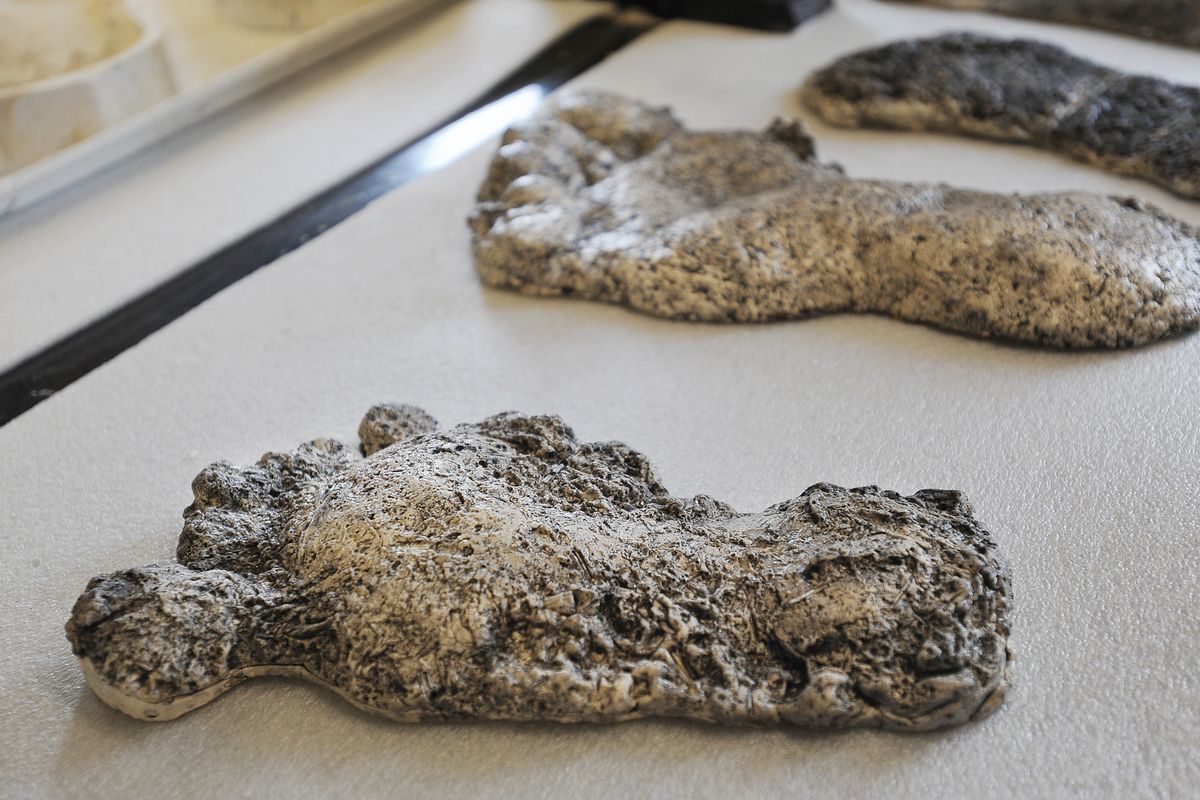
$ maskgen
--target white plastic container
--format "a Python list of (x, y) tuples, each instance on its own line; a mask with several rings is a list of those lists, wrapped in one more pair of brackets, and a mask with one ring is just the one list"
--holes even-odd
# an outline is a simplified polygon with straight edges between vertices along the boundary
[(105, 58), (61, 74), (0, 88), (0, 176), (9, 173), (70, 146), (121, 120), (130, 117), (176, 93), (176, 85), (164, 48), (162, 31), (142, 14), (135, 5), (129, 5), (128, 14), (140, 29), (140, 36), (132, 44)]
[[(338, 0), (344, 12), (308, 30), (254, 30), (220, 15), (214, 0), (125, 0), (132, 7), (135, 3), (160, 23), (143, 22), (144, 36), (137, 44), (112, 59), (39, 84), (37, 93), (64, 94), (56, 100), (20, 100), (13, 116), (25, 121), (0, 125), (22, 133), (13, 137), (12, 155), (21, 154), (22, 167), (10, 156), (0, 156), (0, 218), (28, 207), (281, 80), (303, 68), (431, 7), (449, 4), (455, 0)], [(164, 94), (175, 94), (134, 112), (126, 93), (146, 100), (155, 81), (144, 77), (149, 89), (130, 79), (88, 81), (88, 76), (113, 68), (147, 75), (166, 68), (166, 78), (174, 77)], [(97, 106), (101, 112), (77, 114), (86, 121), (99, 116), (107, 128), (79, 127), (53, 147), (32, 147), (47, 136), (43, 119), (75, 114), (63, 105)], [(85, 84), (104, 84), (104, 91), (63, 88), (82, 79)], [(31, 96), (34, 83), (19, 85), (13, 95)], [(8, 93), (0, 88), (0, 119), (6, 113)], [(142, 58), (157, 63), (157, 71), (138, 64)], [(0, 149), (9, 147), (0, 131)], [(31, 164), (35, 149), (42, 157)], [(38, 130), (31, 143), (30, 130)]]
[(371, 0), (216, 0), (218, 9), (226, 18), (248, 27), (269, 29), (304, 30), (317, 26), (335, 17), (364, 5)]

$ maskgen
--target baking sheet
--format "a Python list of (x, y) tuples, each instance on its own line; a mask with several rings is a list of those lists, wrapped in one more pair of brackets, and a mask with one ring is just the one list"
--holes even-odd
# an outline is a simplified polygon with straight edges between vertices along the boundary
[[(396, 192), (318, 240), (233, 287), (0, 430), (0, 577), (8, 588), (0, 602), (7, 646), (0, 660), (0, 773), (17, 796), (206, 796), (603, 797), (1189, 797), (1200, 783), (1197, 582), (1200, 573), (1200, 335), (1120, 352), (1065, 353), (991, 343), (870, 316), (847, 315), (756, 327), (668, 323), (599, 304), (527, 298), (480, 289), (471, 270), (465, 216), (490, 154), (484, 151)], [(216, 458), (244, 462), (322, 434), (351, 440), (361, 412), (384, 399), (415, 402), (451, 424), (510, 408), (561, 413), (584, 439), (621, 439), (647, 453), (674, 494), (709, 493), (750, 511), (798, 494), (811, 482), (876, 483), (908, 493), (928, 486), (964, 489), (1001, 544), (1016, 577), (1016, 684), (1004, 709), (983, 723), (925, 736), (864, 731), (827, 735), (645, 721), (613, 727), (491, 724), (397, 725), (365, 716), (319, 688), (284, 680), (251, 681), (204, 709), (165, 726), (133, 722), (99, 704), (86, 690), (60, 630), (71, 604), (93, 573), (172, 558), (191, 476)], [(579, 83), (636, 91), (652, 101), (671, 102), (692, 125), (763, 127), (774, 114), (797, 114), (793, 91), (806, 73), (837, 53), (900, 35), (963, 28), (1037, 34), (1107, 61), (1186, 77), (1200, 57), (1101, 34), (844, 0), (835, 12), (788, 38), (671, 22), (585, 76)], [(1139, 194), (1200, 223), (1200, 209), (1147, 186), (1028, 149), (941, 137), (837, 131), (814, 125), (820, 151), (857, 175), (924, 177), (995, 189), (1085, 188)]]
[(40, 206), (0, 220), (0, 369), (5, 369), (270, 220), (445, 118), (570, 27), (607, 9), (609, 4), (561, 0), (470, 0), (416, 20), (307, 71), (293, 80), (182, 134)]
[(0, 178), (0, 217), (30, 206), (176, 132), (255, 93), (309, 65), (375, 33), (382, 28), (449, 0), (374, 0), (304, 31), (247, 28), (221, 16), (212, 0), (136, 0), (148, 19), (161, 28), (178, 93), (69, 147)]

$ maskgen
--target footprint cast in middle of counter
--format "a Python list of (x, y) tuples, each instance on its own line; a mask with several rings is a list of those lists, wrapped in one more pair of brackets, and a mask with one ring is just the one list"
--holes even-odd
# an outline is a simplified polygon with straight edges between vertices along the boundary
[(830, 312), (872, 312), (983, 337), (996, 337), (1060, 348), (1124, 347), (1143, 344), (1200, 328), (1200, 230), (1136, 199), (1075, 192), (1006, 196), (931, 184), (855, 179), (816, 159), (813, 142), (798, 122), (777, 121), (765, 132), (688, 130), (668, 110), (602, 91), (560, 94), (532, 118), (508, 130), (480, 189), (471, 222), (477, 272), (486, 285), (542, 296), (571, 296), (621, 304), (663, 318), (711, 322), (757, 322), (802, 318)]

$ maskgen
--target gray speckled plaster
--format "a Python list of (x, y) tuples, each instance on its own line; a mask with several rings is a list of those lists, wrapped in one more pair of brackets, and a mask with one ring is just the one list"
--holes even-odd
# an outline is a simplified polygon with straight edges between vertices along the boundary
[(1136, 346), (1200, 327), (1200, 234), (1197, 229), (1135, 198), (1072, 193), (1005, 195), (932, 184), (855, 179), (816, 159), (814, 143), (799, 122), (778, 119), (765, 131), (690, 131), (666, 109), (607, 92), (563, 92), (532, 117), (507, 131), (483, 181), (472, 223), (477, 270), (485, 284), (537, 296), (566, 296), (624, 304), (650, 315), (704, 322), (756, 322), (804, 318), (837, 311), (874, 312), (972, 334), (1067, 348)]
[(1129, 74), (1076, 56), (1056, 46), (1029, 39), (1011, 40), (958, 32), (930, 39), (907, 40), (852, 54), (807, 77), (802, 93), (807, 105), (829, 123), (846, 126), (870, 126), (964, 134), (1036, 145), (1067, 154), (1110, 170), (1156, 182), (1185, 197), (1200, 198), (1200, 89), (1148, 76)]

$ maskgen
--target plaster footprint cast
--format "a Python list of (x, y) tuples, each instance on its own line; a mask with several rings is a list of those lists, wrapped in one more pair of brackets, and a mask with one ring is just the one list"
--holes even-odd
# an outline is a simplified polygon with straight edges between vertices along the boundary
[(1200, 47), (1200, 5), (1192, 0), (897, 0), (901, 2), (917, 3), (961, 10), (989, 12), (1102, 29), (1137, 37), (1190, 47)]
[(904, 41), (846, 56), (809, 78), (802, 93), (805, 103), (830, 123), (846, 126), (873, 126), (958, 133), (1000, 140), (1026, 142), (1062, 152), (1117, 172), (1158, 182), (1185, 197), (1200, 198), (1200, 89), (1177, 85), (1156, 78), (1131, 75), (1075, 57), (1058, 47), (1028, 40), (1005, 40), (970, 34), (952, 34), (926, 40)]
[(1200, 243), (1196, 229), (1136, 200), (1085, 194), (999, 195), (935, 185), (849, 179), (838, 166), (821, 164), (799, 122), (777, 122), (766, 132), (689, 132), (667, 111), (598, 91), (558, 96), (537, 116), (507, 132), (478, 196), (472, 222), (477, 271), (486, 284), (536, 295), (570, 295), (628, 305), (642, 312), (673, 319), (749, 322), (796, 318), (837, 311), (876, 312), (967, 333), (1072, 348), (1138, 345), (1200, 327)]
[(821, 483), (758, 514), (742, 514), (709, 497), (672, 498), (642, 455), (619, 443), (581, 443), (558, 417), (505, 414), (442, 431), (418, 408), (387, 406), (370, 411), (360, 430), (367, 459), (331, 440), (315, 440), (290, 453), (267, 454), (252, 468), (215, 464), (196, 477), (176, 563), (131, 569), (93, 579), (75, 606), (66, 631), (93, 690), (109, 704), (137, 718), (170, 720), (209, 701), (246, 677), (295, 674), (328, 686), (356, 705), (405, 722), (453, 718), (610, 722), (663, 715), (726, 723), (928, 730), (979, 719), (999, 707), (1009, 677), (1010, 578), (991, 538), (958, 492), (926, 490), (909, 497), (871, 487), (849, 490)]

